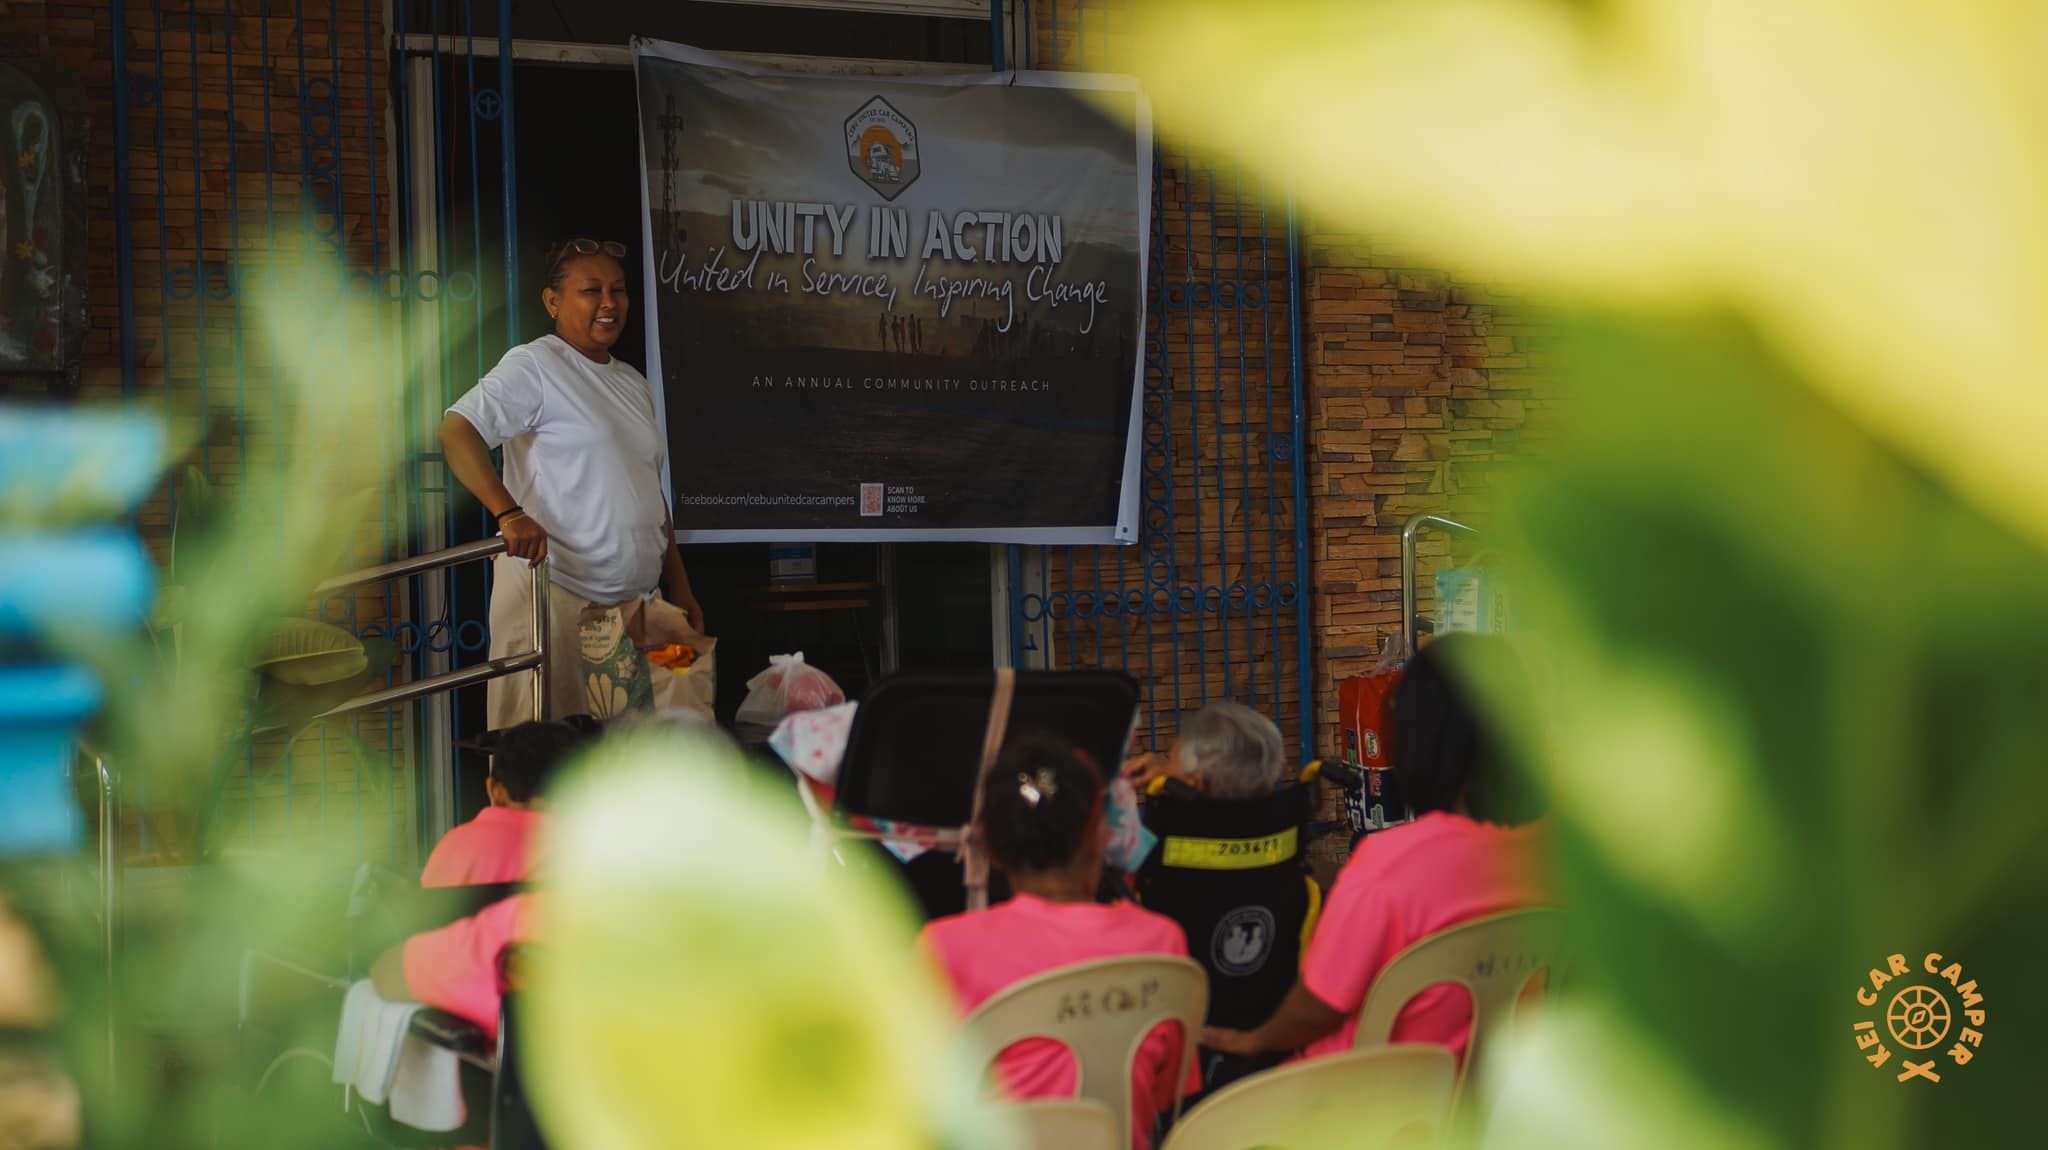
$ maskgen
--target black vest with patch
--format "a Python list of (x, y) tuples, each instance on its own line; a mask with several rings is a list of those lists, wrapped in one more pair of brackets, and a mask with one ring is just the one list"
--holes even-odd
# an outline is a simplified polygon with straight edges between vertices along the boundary
[(1269, 796), (1250, 800), (1220, 800), (1159, 795), (1145, 801), (1144, 822), (1160, 839), (1137, 876), (1141, 904), (1180, 923), (1193, 958), (1208, 971), (1210, 983), (1209, 1025), (1252, 1028), (1270, 1017), (1297, 977), (1301, 955), (1301, 932), (1311, 907), (1305, 850), (1311, 791), (1304, 786), (1288, 786)]

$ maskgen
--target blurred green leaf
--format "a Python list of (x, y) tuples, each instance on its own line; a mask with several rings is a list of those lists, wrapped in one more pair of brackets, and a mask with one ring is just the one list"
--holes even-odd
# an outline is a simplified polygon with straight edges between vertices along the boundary
[[(2002, 1145), (2037, 1112), (2029, 1060), (2005, 1039), (1928, 1091), (1865, 1064), (1850, 1027), (1870, 1014), (1853, 999), (1865, 971), (1891, 953), (1953, 955), (1987, 991), (2000, 987), (1997, 1033), (2029, 1033), (2048, 1020), (2032, 958), (2048, 940), (2048, 706), (2048, 558), (2013, 530), (1867, 435), (1744, 326), (1713, 318), (1672, 321), (1557, 313), (1555, 358), (1565, 376), (1553, 447), (1506, 484), (1493, 530), (1515, 557), (1521, 637), (1545, 685), (1534, 698), (1499, 698), (1546, 767), (1555, 794), (1560, 888), (1577, 916), (1603, 1005), (1671, 1068), (1691, 1102), (1788, 1147)], [(1583, 1146), (1601, 1141), (1602, 1099), (1631, 1091), (1594, 1062), (1571, 1075)], [(1661, 1147), (1726, 1145), (1688, 1124), (1683, 1107), (1632, 1111)]]
[(391, 784), (393, 764), (389, 756), (376, 751), (344, 722), (329, 719), (315, 721), (328, 736), (341, 743), (355, 765), (357, 779), (367, 785), (372, 795), (381, 798), (388, 794)]
[[(174, 585), (207, 577), (208, 571), (194, 569), (200, 550), (208, 546), (222, 526), (223, 507), (206, 475), (198, 466), (187, 464), (179, 473), (177, 497), (172, 526), (168, 582)], [(180, 566), (181, 557), (189, 557), (184, 567)]]
[(364, 661), (364, 669), (345, 679), (315, 683), (292, 683), (264, 675), (258, 687), (250, 726), (257, 731), (282, 729), (294, 735), (318, 716), (375, 686), (381, 686), (386, 673), (397, 663), (400, 645), (385, 636), (359, 639)]
[(270, 680), (289, 685), (316, 686), (355, 679), (365, 674), (369, 665), (362, 641), (346, 630), (321, 621), (289, 617), (272, 623), (262, 634), (247, 664)]

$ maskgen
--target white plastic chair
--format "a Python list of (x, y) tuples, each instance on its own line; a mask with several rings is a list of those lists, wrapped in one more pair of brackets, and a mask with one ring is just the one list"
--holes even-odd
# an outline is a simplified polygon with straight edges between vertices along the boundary
[[(1022, 981), (989, 998), (967, 1018), (964, 1029), (990, 1063), (1008, 1047), (1027, 1039), (1047, 1039), (1065, 1046), (1075, 1058), (1079, 1096), (1108, 1106), (1116, 1118), (1121, 1148), (1131, 1144), (1133, 1123), (1131, 1077), (1139, 1047), (1154, 1027), (1166, 1022), (1178, 1022), (1182, 1034), (1172, 1105), (1177, 1115), (1208, 1002), (1206, 974), (1198, 964), (1184, 957), (1144, 955), (1110, 958), (1059, 968)], [(1149, 1124), (1151, 1114), (1134, 1117)]]
[(1344, 1147), (1348, 1150), (1390, 1150), (1431, 1145), (1442, 1133), (1450, 1116), (1456, 1080), (1456, 1058), (1447, 1048), (1428, 1044), (1407, 1044), (1348, 1052), (1291, 1063), (1241, 1079), (1203, 1101), (1172, 1130), (1160, 1150), (1320, 1150), (1325, 1147)]
[(1512, 1021), (1518, 1002), (1540, 976), (1546, 979), (1543, 992), (1546, 999), (1556, 992), (1565, 952), (1564, 912), (1553, 908), (1535, 908), (1485, 916), (1442, 930), (1407, 947), (1375, 978), (1360, 1011), (1353, 1046), (1355, 1050), (1386, 1046), (1400, 1011), (1424, 989), (1444, 982), (1465, 986), (1471, 997), (1473, 1023), (1459, 1077), (1459, 1093), (1466, 1092), (1483, 1052)]
[(1026, 1135), (1026, 1145), (1032, 1150), (1126, 1150), (1127, 1144), (1119, 1144), (1117, 1116), (1106, 1104), (1090, 1099), (1035, 1099), (1006, 1105), (1000, 1109)]

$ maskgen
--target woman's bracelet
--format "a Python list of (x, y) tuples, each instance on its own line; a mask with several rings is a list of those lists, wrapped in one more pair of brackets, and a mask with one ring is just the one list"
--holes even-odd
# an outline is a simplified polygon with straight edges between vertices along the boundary
[(494, 524), (501, 528), (507, 519), (525, 515), (523, 508), (516, 504), (493, 516)]

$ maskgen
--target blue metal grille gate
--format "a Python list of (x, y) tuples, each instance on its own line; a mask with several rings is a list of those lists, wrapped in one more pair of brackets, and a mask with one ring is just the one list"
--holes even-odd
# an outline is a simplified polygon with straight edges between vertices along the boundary
[[(1168, 741), (1180, 715), (1213, 700), (1230, 699), (1256, 707), (1278, 721), (1304, 760), (1314, 757), (1308, 610), (1305, 466), (1295, 213), (1280, 178), (1207, 158), (1175, 142), (1171, 123), (1156, 127), (1141, 457), (1141, 538), (1136, 548), (1008, 548), (1012, 654), (1022, 666), (1119, 666), (1142, 681), (1147, 705), (1140, 732), (1154, 748)], [(1128, 29), (1130, 5), (1112, 0), (1025, 0), (1024, 67), (1102, 70)]]
[[(498, 0), (491, 39), (479, 44), (473, 19), (485, 0), (295, 0), (250, 5), (231, 0), (112, 0), (113, 146), (122, 392), (187, 410), (232, 411), (236, 418), (215, 421), (192, 459), (216, 487), (235, 492), (293, 465), (276, 360), (245, 312), (255, 283), (311, 308), (341, 297), (379, 310), (377, 346), (359, 349), (369, 364), (406, 371), (407, 400), (380, 414), (377, 433), (405, 464), (343, 562), (361, 566), (479, 536), (481, 521), (457, 522), (436, 455), (426, 450), (441, 408), (515, 340), (518, 287), (509, 0)], [(420, 769), (462, 735), (461, 711), (445, 698), (313, 728), (291, 745), (258, 742), (228, 791), (223, 819), (237, 847), (324, 846), (403, 865), (416, 860), (435, 823), (446, 819), (463, 780)], [(398, 640), (408, 678), (482, 659), (487, 643), (480, 578), (471, 569), (442, 572), (314, 604), (319, 617), (365, 634)], [(144, 534), (164, 539), (176, 514), (178, 485), (142, 515)], [(303, 254), (340, 275), (275, 274)]]

